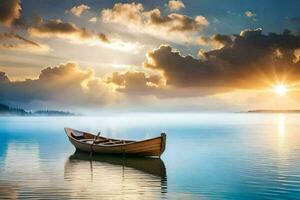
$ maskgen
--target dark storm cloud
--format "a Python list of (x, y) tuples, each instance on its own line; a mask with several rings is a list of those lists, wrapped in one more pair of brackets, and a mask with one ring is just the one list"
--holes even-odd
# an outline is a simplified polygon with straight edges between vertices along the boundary
[(21, 9), (20, 2), (19, 0), (1, 0), (0, 3), (0, 23), (1, 23), (6, 26), (10, 26), (14, 20), (19, 18), (20, 17), (20, 13)]
[(39, 77), (36, 79), (29, 79), (22, 81), (11, 81), (4, 72), (0, 72), (0, 102), (19, 102), (23, 103), (35, 101), (48, 102), (55, 102), (62, 105), (82, 105), (82, 101), (87, 105), (91, 104), (96, 105), (101, 105), (106, 104), (113, 100), (113, 96), (108, 89), (103, 81), (93, 76), (93, 72), (90, 70), (80, 70), (76, 64), (72, 63), (65, 64), (62, 64), (56, 67), (49, 67), (42, 70)]
[(299, 62), (293, 52), (300, 47), (300, 37), (292, 34), (288, 31), (285, 31), (281, 34), (271, 33), (267, 35), (262, 34), (261, 28), (254, 30), (244, 30), (238, 35), (233, 35), (229, 36), (223, 35), (216, 35), (214, 39), (224, 44), (222, 48), (203, 53), (204, 59), (197, 59), (191, 56), (183, 56), (178, 51), (174, 51), (170, 46), (164, 45), (155, 50), (148, 53), (148, 58), (144, 64), (145, 68), (162, 71), (168, 85), (179, 87), (218, 87), (241, 88), (252, 88), (265, 86), (267, 80), (273, 80), (282, 76), (288, 77), (288, 81), (300, 79)]

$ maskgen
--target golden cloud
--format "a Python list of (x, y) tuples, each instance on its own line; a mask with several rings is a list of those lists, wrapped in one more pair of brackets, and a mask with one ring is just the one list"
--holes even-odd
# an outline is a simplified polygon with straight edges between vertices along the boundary
[(144, 95), (148, 95), (152, 93), (162, 87), (163, 87), (163, 82), (162, 77), (161, 77), (157, 75), (150, 75), (145, 72), (129, 71), (124, 73), (114, 72), (113, 74), (107, 78), (106, 82), (108, 83), (112, 83), (117, 86), (117, 91), (122, 92), (134, 94)]
[(63, 20), (57, 19), (53, 19), (45, 22), (42, 18), (39, 18), (34, 25), (28, 28), (28, 32), (31, 36), (35, 37), (44, 38), (54, 37), (69, 40), (75, 43), (80, 44), (85, 44), (93, 46), (99, 45), (103, 47), (115, 49), (122, 51), (129, 51), (134, 52), (134, 50), (138, 49), (139, 45), (136, 43), (125, 42), (115, 36), (108, 36), (105, 34), (100, 32), (98, 33), (90, 31), (85, 28), (81, 28), (72, 23), (66, 22), (61, 21)]
[(196, 16), (194, 19), (188, 16), (176, 13), (171, 13), (165, 16), (162, 15), (159, 9), (156, 9), (145, 11), (143, 5), (139, 3), (116, 3), (112, 9), (105, 9), (101, 11), (102, 20), (107, 23), (111, 22), (112, 23), (122, 24), (128, 28), (144, 32), (158, 36), (168, 38), (173, 35), (174, 36), (188, 37), (189, 34), (199, 32), (210, 24), (204, 16)]
[(281, 34), (271, 33), (267, 35), (262, 34), (262, 29), (244, 30), (238, 35), (216, 35), (210, 38), (217, 41), (223, 45), (221, 48), (206, 52), (202, 52), (203, 58), (197, 59), (191, 56), (184, 56), (167, 45), (160, 46), (158, 49), (148, 52), (147, 59), (144, 63), (144, 67), (154, 70), (162, 71), (166, 81), (166, 85), (181, 88), (187, 88), (194, 87), (207, 88), (211, 87), (218, 88), (239, 89), (249, 89), (254, 88), (269, 87), (270, 82), (282, 81), (291, 82), (298, 82), (300, 75), (300, 63), (295, 54), (296, 50), (300, 48), (300, 36), (291, 34), (288, 30)]
[(145, 23), (156, 28), (160, 27), (161, 28), (165, 28), (170, 32), (195, 32), (201, 29), (201, 28), (209, 25), (209, 23), (206, 19), (206, 18), (202, 16), (198, 16), (193, 19), (185, 15), (174, 13), (172, 13), (164, 17), (161, 14), (160, 10), (158, 9), (154, 9), (150, 11), (143, 14), (148, 17), (148, 21)]
[(56, 67), (50, 67), (43, 69), (37, 79), (27, 79), (24, 81), (10, 81), (6, 74), (2, 72), (0, 74), (0, 94), (1, 92), (0, 100), (3, 102), (11, 101), (24, 103), (25, 102), (55, 102), (62, 105), (70, 105), (68, 106), (80, 105), (84, 102), (85, 105), (103, 105), (113, 103), (117, 96), (112, 91), (100, 78), (94, 76), (93, 71), (89, 69), (83, 70), (75, 63), (67, 63), (65, 64), (61, 64)]
[(64, 22), (63, 21), (59, 19), (55, 19), (44, 22), (42, 18), (40, 22), (39, 22), (35, 25), (31, 27), (29, 27), (28, 32), (31, 36), (38, 37), (52, 37), (52, 36), (69, 39), (76, 39), (81, 40), (88, 39), (97, 35), (93, 33), (84, 28), (80, 28), (75, 25), (76, 24)]
[(198, 86), (183, 87), (179, 87), (172, 85), (166, 85), (166, 79), (164, 75), (158, 74), (154, 75), (147, 72), (141, 71), (128, 71), (123, 73), (115, 72), (106, 78), (106, 83), (112, 84), (115, 91), (126, 94), (126, 97), (135, 97), (139, 96), (143, 97), (143, 96), (163, 98), (180, 98), (187, 97), (204, 96), (214, 94), (218, 92), (223, 92), (228, 91), (228, 89), (219, 87), (218, 88), (212, 87), (208, 87), (204, 89), (199, 90)]
[(82, 13), (90, 9), (90, 7), (84, 4), (80, 4), (80, 5), (72, 7), (71, 9), (66, 11), (67, 12), (69, 12), (78, 17), (80, 17)]
[(199, 36), (196, 41), (199, 45), (211, 47), (213, 49), (219, 49), (223, 47), (225, 46), (223, 45), (229, 45), (232, 41), (233, 37), (229, 35), (215, 34), (210, 37)]
[(172, 10), (177, 11), (175, 10), (180, 10), (180, 9), (185, 7), (184, 3), (180, 0), (169, 0), (168, 5), (169, 9)]

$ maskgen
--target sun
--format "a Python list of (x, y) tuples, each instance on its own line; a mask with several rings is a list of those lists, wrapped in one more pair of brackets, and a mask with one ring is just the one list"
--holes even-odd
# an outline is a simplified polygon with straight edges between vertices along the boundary
[(282, 84), (278, 84), (280, 85), (277, 85), (274, 87), (274, 91), (277, 95), (282, 96), (286, 94), (287, 90), (287, 86)]

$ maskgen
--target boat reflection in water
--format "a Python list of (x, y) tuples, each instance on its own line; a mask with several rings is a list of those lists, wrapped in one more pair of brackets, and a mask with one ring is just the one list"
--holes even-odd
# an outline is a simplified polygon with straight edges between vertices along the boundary
[(64, 175), (65, 182), (74, 190), (71, 195), (75, 198), (116, 199), (165, 199), (167, 191), (167, 181), (166, 170), (163, 162), (160, 158), (138, 157), (122, 157), (107, 155), (94, 155), (90, 158), (89, 154), (80, 152), (76, 152), (72, 155), (71, 155), (65, 164)]

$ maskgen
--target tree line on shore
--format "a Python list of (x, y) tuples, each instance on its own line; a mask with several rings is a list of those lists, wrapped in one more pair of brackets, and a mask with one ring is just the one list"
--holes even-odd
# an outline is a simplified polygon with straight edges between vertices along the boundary
[(9, 115), (26, 116), (75, 116), (76, 114), (67, 111), (49, 110), (42, 110), (32, 111), (28, 111), (22, 108), (17, 107), (11, 107), (4, 104), (0, 104), (0, 115)]

